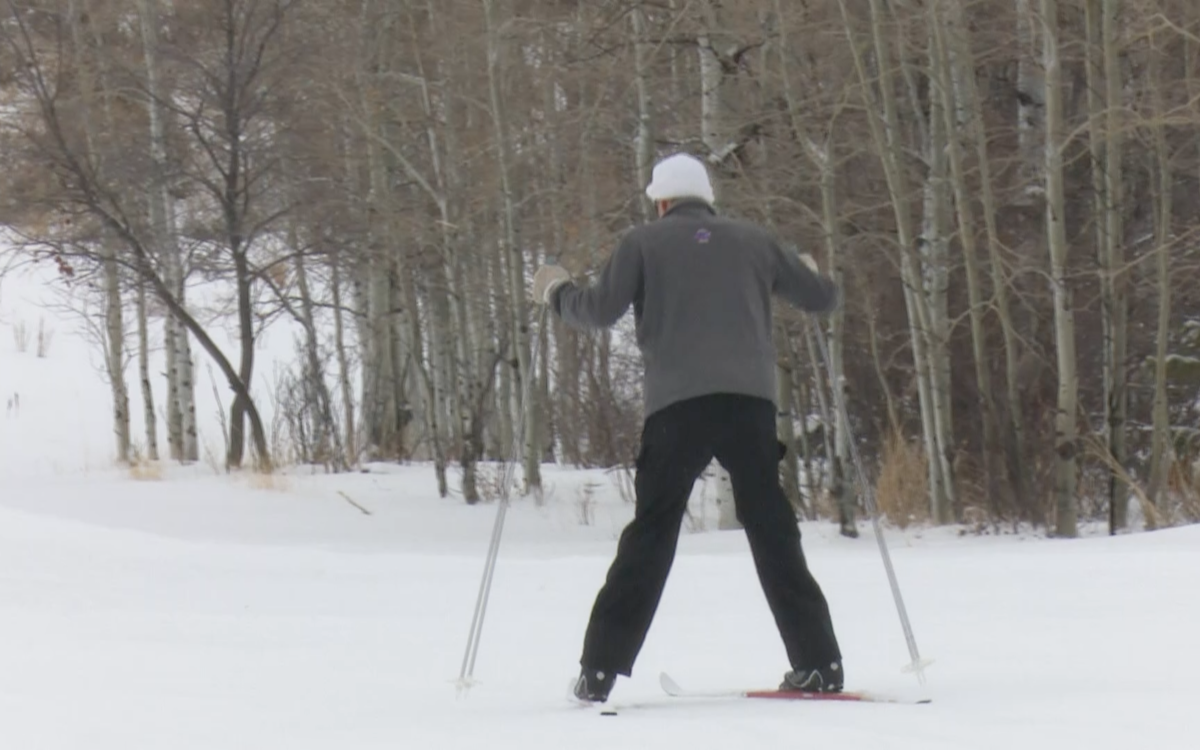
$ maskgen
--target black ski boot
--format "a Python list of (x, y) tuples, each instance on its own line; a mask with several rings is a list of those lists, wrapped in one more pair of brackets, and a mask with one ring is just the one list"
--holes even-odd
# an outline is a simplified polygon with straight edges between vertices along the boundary
[(793, 691), (823, 693), (835, 693), (843, 691), (844, 681), (844, 675), (841, 662), (836, 660), (826, 667), (812, 668), (797, 668), (786, 673), (779, 689), (783, 691)]
[(596, 703), (602, 703), (606, 702), (615, 682), (616, 673), (607, 671), (584, 668), (575, 684), (573, 691), (574, 696), (581, 701)]

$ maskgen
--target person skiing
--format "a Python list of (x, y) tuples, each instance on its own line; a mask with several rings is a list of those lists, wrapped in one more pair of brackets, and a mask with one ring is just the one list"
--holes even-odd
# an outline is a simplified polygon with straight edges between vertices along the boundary
[(576, 285), (562, 266), (545, 265), (534, 274), (533, 301), (549, 306), (567, 325), (582, 329), (610, 328), (633, 306), (638, 344), (643, 356), (645, 417), (635, 476), (636, 514), (620, 535), (617, 553), (594, 603), (585, 635), (575, 696), (586, 702), (606, 702), (617, 675), (629, 676), (653, 619), (675, 555), (680, 528), (694, 482), (715, 457), (731, 476), (737, 516), (745, 529), (758, 576), (791, 663), (780, 689), (838, 693), (844, 685), (842, 659), (825, 597), (806, 564), (795, 514), (780, 485), (777, 464), (786, 449), (776, 438), (776, 356), (772, 335), (771, 296), (776, 295), (808, 313), (827, 313), (836, 307), (839, 295), (832, 280), (820, 274), (812, 258), (783, 250), (765, 229), (716, 214), (712, 184), (704, 163), (686, 154), (676, 154), (656, 164), (646, 195), (655, 203), (659, 219), (628, 231), (591, 286)]

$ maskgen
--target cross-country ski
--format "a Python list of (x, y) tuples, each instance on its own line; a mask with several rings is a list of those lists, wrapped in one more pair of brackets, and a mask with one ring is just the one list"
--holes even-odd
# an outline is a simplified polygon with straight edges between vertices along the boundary
[(659, 676), (660, 684), (667, 695), (677, 698), (746, 698), (803, 701), (860, 702), (906, 704), (927, 704), (933, 701), (929, 698), (885, 694), (868, 691), (846, 690), (838, 692), (812, 692), (780, 689), (688, 690), (681, 686), (665, 672)]

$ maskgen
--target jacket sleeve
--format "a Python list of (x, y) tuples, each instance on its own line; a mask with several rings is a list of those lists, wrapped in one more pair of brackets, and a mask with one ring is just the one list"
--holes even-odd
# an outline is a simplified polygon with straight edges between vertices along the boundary
[(596, 281), (588, 287), (581, 287), (568, 281), (555, 290), (551, 301), (554, 309), (564, 322), (575, 328), (588, 329), (606, 328), (615, 324), (629, 308), (641, 292), (643, 281), (643, 266), (640, 246), (627, 234), (616, 250), (609, 258)]
[(772, 252), (775, 262), (775, 275), (772, 292), (781, 297), (795, 307), (811, 313), (828, 313), (836, 309), (839, 302), (838, 290), (833, 280), (826, 276), (814, 272), (801, 261), (797, 253), (785, 250), (772, 241)]

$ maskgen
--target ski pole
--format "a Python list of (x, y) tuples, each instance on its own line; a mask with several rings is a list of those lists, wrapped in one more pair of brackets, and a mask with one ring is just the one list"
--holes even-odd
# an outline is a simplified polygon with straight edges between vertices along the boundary
[(911, 661), (903, 670), (915, 673), (920, 685), (925, 685), (924, 669), (933, 662), (921, 658), (885, 538), (881, 528), (874, 490), (868, 478), (855, 440), (850, 428), (842, 383), (833, 369), (824, 331), (815, 322), (809, 320), (816, 332), (816, 337), (833, 392), (837, 417), (844, 432), (862, 491), (904, 634)]
[(481, 582), (472, 619), (468, 641), (457, 683), (457, 690), (460, 695), (474, 684), (473, 675), (485, 616), (496, 565), (505, 519), (509, 504), (509, 489), (515, 466), (523, 447), (528, 418), (527, 406), (531, 397), (534, 367), (537, 360), (542, 331), (545, 324), (546, 308), (543, 304), (538, 314), (538, 336), (532, 341), (528, 373), (522, 388), (521, 413), (513, 443), (511, 461), (502, 468), (500, 482), (501, 490)]

